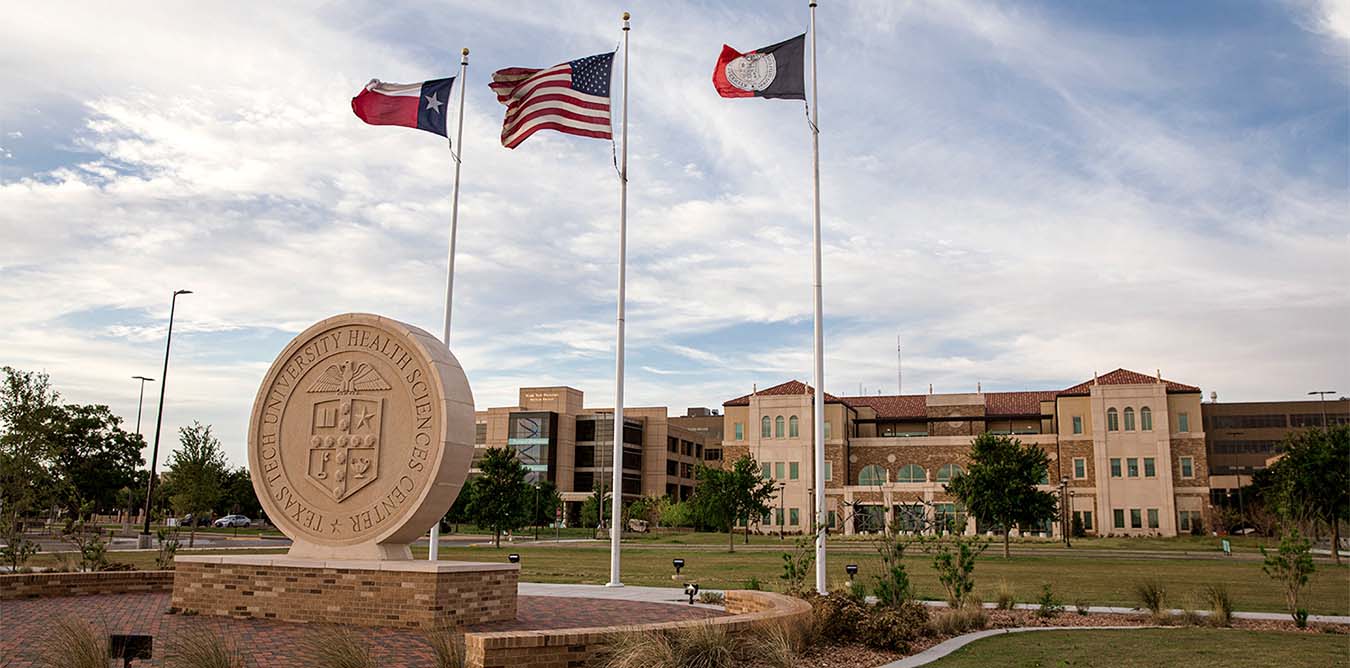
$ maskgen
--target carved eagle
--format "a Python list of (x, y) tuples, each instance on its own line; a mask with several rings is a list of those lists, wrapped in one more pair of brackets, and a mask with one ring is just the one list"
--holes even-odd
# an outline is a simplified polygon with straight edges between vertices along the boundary
[(392, 387), (383, 379), (373, 366), (367, 363), (354, 364), (350, 361), (339, 364), (330, 364), (308, 390), (309, 393), (337, 392), (341, 394), (349, 394), (361, 391), (371, 391), (388, 390)]

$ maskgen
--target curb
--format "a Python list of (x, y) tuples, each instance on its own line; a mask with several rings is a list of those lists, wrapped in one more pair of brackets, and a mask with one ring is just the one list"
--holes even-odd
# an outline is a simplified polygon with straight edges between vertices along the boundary
[(916, 668), (940, 659), (973, 642), (986, 638), (1005, 634), (1042, 631), (1089, 630), (1118, 630), (1164, 628), (1171, 627), (1145, 626), (1069, 626), (1065, 627), (1021, 627), (980, 631), (951, 638), (920, 653), (884, 665), (879, 668)]

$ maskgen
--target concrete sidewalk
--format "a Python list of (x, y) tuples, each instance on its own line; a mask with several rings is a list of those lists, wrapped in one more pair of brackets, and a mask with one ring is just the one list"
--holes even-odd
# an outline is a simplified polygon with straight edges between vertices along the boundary
[[(690, 605), (688, 599), (683, 593), (683, 583), (668, 588), (662, 587), (632, 586), (612, 587), (601, 585), (555, 584), (520, 582), (518, 586), (518, 596), (529, 596), (585, 598)], [(699, 603), (696, 596), (693, 606), (721, 610), (722, 606)]]

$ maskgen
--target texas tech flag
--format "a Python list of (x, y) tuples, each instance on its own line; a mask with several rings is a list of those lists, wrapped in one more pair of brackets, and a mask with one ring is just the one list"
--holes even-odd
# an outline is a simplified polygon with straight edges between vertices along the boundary
[(727, 45), (723, 47), (712, 77), (715, 88), (722, 97), (752, 97), (798, 99), (805, 100), (804, 75), (805, 33), (779, 43), (742, 54)]
[(411, 84), (385, 83), (373, 78), (351, 102), (354, 113), (365, 122), (372, 125), (397, 125), (423, 130), (447, 137), (447, 117), (451, 89), (454, 81), (452, 77)]

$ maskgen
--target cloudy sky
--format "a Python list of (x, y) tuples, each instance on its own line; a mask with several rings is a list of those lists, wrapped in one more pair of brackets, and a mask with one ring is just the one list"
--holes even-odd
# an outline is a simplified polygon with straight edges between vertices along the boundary
[[(801, 102), (719, 99), (708, 79), (723, 41), (746, 51), (805, 31), (806, 2), (609, 2), (277, 3), (22, 3), (8, 8), (0, 58), (0, 363), (46, 372), (70, 401), (108, 404), (135, 427), (137, 374), (159, 377), (171, 291), (195, 290), (179, 302), (164, 424), (168, 448), (177, 427), (196, 419), (216, 425), (233, 462), (243, 464), (248, 411), (264, 371), (288, 340), (312, 321), (341, 312), (368, 310), (440, 332), (452, 170), (445, 143), (417, 130), (363, 126), (348, 104), (370, 77), (403, 82), (453, 75), (460, 46), (470, 47), (453, 348), (469, 374), (479, 407), (513, 404), (518, 385), (572, 384), (595, 406), (612, 402), (618, 191), (609, 143), (542, 132), (512, 152), (497, 143), (502, 111), (487, 87), (491, 71), (506, 66), (544, 66), (616, 48), (621, 10), (632, 10), (627, 398), (630, 405), (711, 406), (760, 386), (811, 376), (810, 139)], [(903, 336), (906, 392), (1062, 388), (1118, 366), (1168, 376), (1234, 401), (1301, 398), (1309, 389), (1350, 389), (1350, 9), (1346, 2), (1022, 3), (827, 0), (820, 9), (821, 155), (828, 391), (896, 392), (896, 335)], [(153, 432), (154, 402), (147, 399), (145, 433)]]

